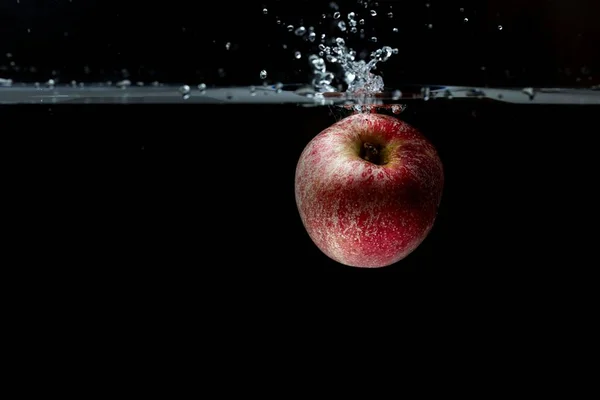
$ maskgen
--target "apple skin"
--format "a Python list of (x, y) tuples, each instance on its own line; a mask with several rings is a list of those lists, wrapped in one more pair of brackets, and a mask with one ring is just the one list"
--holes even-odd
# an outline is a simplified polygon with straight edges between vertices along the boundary
[[(297, 208), (303, 224), (313, 242), (326, 255), (339, 263), (353, 267), (370, 268), (386, 267), (404, 259), (420, 245), (432, 229), (443, 192), (444, 180), (443, 165), (433, 144), (415, 128), (395, 117), (374, 113), (355, 113), (339, 121), (316, 135), (305, 147), (298, 160), (295, 176), (295, 196)], [(376, 164), (364, 159), (365, 142), (378, 146), (381, 160)]]

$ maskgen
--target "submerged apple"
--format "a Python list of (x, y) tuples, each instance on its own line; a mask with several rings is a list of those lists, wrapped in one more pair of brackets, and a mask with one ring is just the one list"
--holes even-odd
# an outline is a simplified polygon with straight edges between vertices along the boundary
[(420, 132), (408, 124), (394, 117), (375, 113), (357, 113), (343, 119), (324, 130), (312, 139), (302, 152), (297, 165), (295, 179), (295, 199), (302, 222), (313, 242), (325, 255), (342, 264), (355, 267), (371, 268), (388, 266), (402, 260), (419, 246), (429, 233), (434, 223), (442, 195), (444, 180), (443, 166), (435, 148)]

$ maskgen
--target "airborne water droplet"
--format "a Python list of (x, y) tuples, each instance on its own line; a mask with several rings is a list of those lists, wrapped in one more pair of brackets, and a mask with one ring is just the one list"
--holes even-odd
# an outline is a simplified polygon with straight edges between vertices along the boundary
[(303, 36), (306, 32), (306, 28), (303, 26), (299, 26), (295, 31), (295, 35), (298, 36)]

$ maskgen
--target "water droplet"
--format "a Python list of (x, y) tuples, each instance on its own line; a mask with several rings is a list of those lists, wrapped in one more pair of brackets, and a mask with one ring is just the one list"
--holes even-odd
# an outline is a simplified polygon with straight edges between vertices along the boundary
[(391, 109), (394, 114), (399, 114), (406, 109), (406, 105), (392, 105)]
[(531, 87), (527, 87), (522, 89), (522, 92), (529, 96), (529, 99), (532, 100), (533, 100), (535, 96), (535, 92), (533, 88)]
[(333, 14), (333, 18), (335, 19), (339, 19), (341, 15), (340, 12), (336, 12)]
[(301, 53), (300, 51), (296, 51), (294, 54), (294, 56), (296, 59), (300, 59), (301, 57)]
[(394, 16), (392, 12), (390, 12), (387, 14), (389, 18), (393, 18), (393, 16)]
[(401, 98), (402, 96), (402, 94), (400, 90), (394, 90), (392, 94), (392, 98), (393, 100), (397, 100)]
[(116, 86), (121, 88), (124, 89), (130, 86), (131, 86), (131, 81), (127, 79), (123, 80), (122, 80), (116, 83)]
[(313, 68), (314, 73), (315, 72), (324, 72), (326, 67), (325, 65), (325, 61), (321, 58), (315, 55), (311, 55), (309, 58), (309, 62)]
[(260, 79), (266, 79), (267, 77), (267, 71), (265, 70), (261, 70), (260, 73)]
[(503, 26), (502, 25), (498, 25), (498, 30), (501, 30), (499, 31), (503, 30)]
[(179, 88), (179, 92), (184, 95), (187, 94), (189, 94), (191, 89), (190, 88), (188, 85), (183, 85)]
[(267, 8), (263, 8), (263, 14), (266, 14), (264, 15), (268, 14), (268, 9)]
[(225, 45), (226, 50), (230, 50), (231, 46), (231, 43), (229, 42), (228, 41)]
[(370, 10), (370, 15), (374, 17), (374, 16), (378, 15), (377, 14), (376, 10)]
[(306, 32), (306, 28), (303, 26), (301, 26), (297, 28), (294, 33), (295, 33), (296, 36), (303, 36)]
[(429, 87), (426, 87), (422, 88), (422, 93), (423, 99), (424, 101), (428, 101), (430, 98), (430, 94), (431, 92)]

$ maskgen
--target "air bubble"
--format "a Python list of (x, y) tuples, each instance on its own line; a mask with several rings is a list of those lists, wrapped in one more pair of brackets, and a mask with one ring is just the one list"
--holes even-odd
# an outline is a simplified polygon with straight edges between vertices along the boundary
[(394, 90), (392, 94), (392, 98), (393, 100), (397, 100), (401, 98), (402, 96), (402, 94), (400, 90)]
[(314, 42), (316, 38), (316, 33), (311, 31), (308, 36), (308, 40), (311, 42)]
[(265, 70), (261, 70), (259, 75), (260, 77), (260, 79), (266, 79), (267, 77), (267, 71)]
[(374, 17), (378, 15), (377, 14), (376, 10), (370, 10), (370, 15)]
[(338, 28), (342, 31), (346, 31), (347, 27), (346, 28), (346, 23), (343, 21), (339, 21), (338, 26)]
[(225, 45), (226, 50), (230, 50), (231, 46), (231, 43), (229, 42), (228, 41)]
[(300, 59), (301, 57), (301, 53), (300, 51), (296, 51), (294, 54), (294, 56), (296, 59)]
[(393, 18), (394, 16), (392, 12), (390, 12), (386, 15), (390, 18)]
[(268, 10), (269, 9), (265, 8), (262, 10), (263, 14), (267, 15), (268, 14)]
[(200, 83), (197, 87), (200, 91), (204, 92), (206, 90), (207, 86), (205, 83)]
[(498, 30), (502, 31), (500, 30), (503, 30), (503, 26), (502, 25), (498, 25), (497, 29), (498, 27)]
[(290, 24), (290, 25), (287, 26), (288, 31), (291, 32), (294, 30), (294, 26)]
[(335, 19), (339, 19), (341, 15), (340, 12), (336, 12), (333, 14), (333, 18)]
[(350, 12), (349, 14), (348, 12), (347, 19), (350, 20), (354, 20), (355, 16), (355, 13), (354, 12)]
[(395, 33), (398, 33), (399, 32), (398, 28), (395, 27), (391, 30)]
[(344, 46), (345, 44), (345, 42), (343, 38), (338, 37), (337, 39), (336, 37), (336, 41), (335, 39), (337, 45), (340, 46)]

